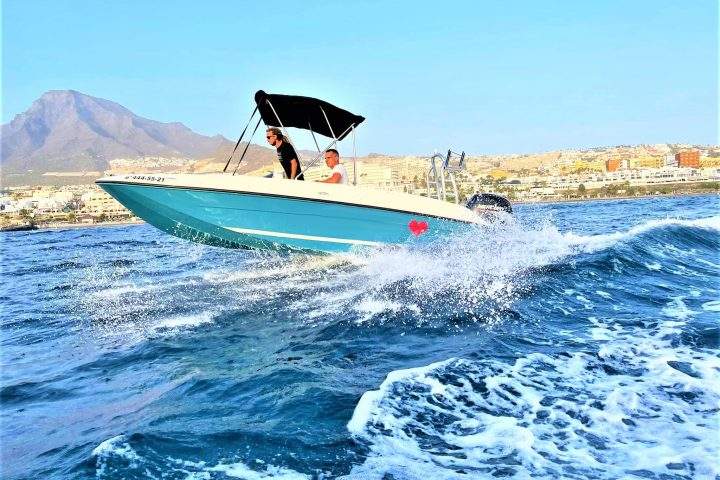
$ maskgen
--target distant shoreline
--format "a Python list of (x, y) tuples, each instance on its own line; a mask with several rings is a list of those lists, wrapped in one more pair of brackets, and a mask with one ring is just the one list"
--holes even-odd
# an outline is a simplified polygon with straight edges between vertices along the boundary
[(682, 197), (687, 196), (699, 196), (720, 195), (720, 191), (716, 191), (712, 192), (680, 192), (669, 194), (650, 194), (631, 196), (596, 197), (592, 198), (560, 198), (529, 200), (516, 200), (510, 202), (513, 204), (520, 204), (525, 205), (559, 203), (576, 203), (594, 201), (626, 200), (652, 198)]
[(92, 223), (68, 223), (56, 222), (40, 225), (38, 225), (38, 230), (50, 230), (68, 228), (98, 227), (111, 226), (138, 225), (146, 223), (141, 220), (127, 220), (125, 221), (112, 221)]
[(23, 232), (28, 232), (50, 230), (85, 228), (96, 227), (109, 227), (133, 225), (140, 225), (146, 223), (141, 220), (128, 220), (126, 221), (114, 221), (91, 223), (69, 223), (57, 222), (37, 224), (36, 223), (35, 228), (23, 228), (15, 230), (0, 230), (0, 233)]

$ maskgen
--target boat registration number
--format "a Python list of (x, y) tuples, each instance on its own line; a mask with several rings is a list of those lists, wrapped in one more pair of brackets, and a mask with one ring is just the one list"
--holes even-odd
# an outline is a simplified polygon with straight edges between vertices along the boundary
[(165, 181), (165, 177), (160, 176), (142, 175), (131, 175), (128, 179), (144, 181), (159, 182), (163, 182)]

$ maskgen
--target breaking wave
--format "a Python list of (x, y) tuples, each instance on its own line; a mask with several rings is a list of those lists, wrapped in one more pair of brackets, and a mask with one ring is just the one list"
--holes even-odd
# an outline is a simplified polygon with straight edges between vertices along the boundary
[(365, 463), (354, 468), (349, 477), (414, 479), (427, 478), (531, 478), (715, 478), (720, 472), (720, 448), (717, 443), (717, 416), (720, 409), (720, 359), (711, 351), (672, 346), (682, 321), (666, 319), (647, 329), (627, 329), (595, 319), (596, 333), (603, 339), (597, 352), (562, 352), (552, 355), (538, 353), (526, 355), (511, 363), (490, 359), (451, 359), (428, 366), (391, 372), (377, 390), (364, 393), (347, 427), (352, 434), (368, 444), (371, 452)]
[(96, 478), (101, 479), (130, 478), (183, 478), (188, 480), (197, 479), (197, 480), (215, 478), (219, 475), (231, 478), (239, 478), (245, 480), (309, 480), (311, 477), (286, 468), (269, 465), (262, 461), (256, 461), (255, 468), (251, 468), (239, 460), (235, 462), (229, 461), (212, 464), (202, 461), (196, 462), (169, 457), (159, 458), (153, 451), (147, 456), (138, 453), (131, 444), (131, 440), (124, 435), (118, 435), (103, 442), (93, 450), (92, 456), (95, 460), (96, 472)]

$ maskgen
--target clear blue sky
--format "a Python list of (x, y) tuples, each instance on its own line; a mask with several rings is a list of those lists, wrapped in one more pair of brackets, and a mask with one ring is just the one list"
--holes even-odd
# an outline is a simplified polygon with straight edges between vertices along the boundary
[(380, 2), (88, 1), (2, 0), (2, 122), (8, 122), (48, 89), (72, 89), (118, 102), (142, 116), (161, 121), (180, 121), (199, 133), (236, 138), (252, 108), (252, 94), (257, 90), (319, 97), (368, 118), (359, 131), (358, 145), (360, 153), (425, 154), (451, 147), (474, 153), (532, 152), (556, 149), (659, 142), (718, 143), (718, 0), (676, 1), (560, 1)]

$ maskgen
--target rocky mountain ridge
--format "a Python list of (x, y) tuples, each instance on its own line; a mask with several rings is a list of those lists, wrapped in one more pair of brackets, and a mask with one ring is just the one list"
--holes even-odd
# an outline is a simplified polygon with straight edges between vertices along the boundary
[[(195, 133), (180, 122), (163, 123), (138, 116), (118, 103), (84, 94), (73, 90), (56, 90), (46, 92), (27, 109), (1, 128), (1, 162), (3, 174), (21, 174), (29, 172), (104, 171), (109, 167), (109, 161), (118, 158), (137, 158), (154, 156), (167, 157), (179, 157), (199, 160), (203, 158), (207, 164), (224, 163), (234, 143), (220, 135), (210, 137)], [(248, 151), (247, 168), (252, 169), (271, 161), (275, 154), (271, 149), (251, 145)]]

